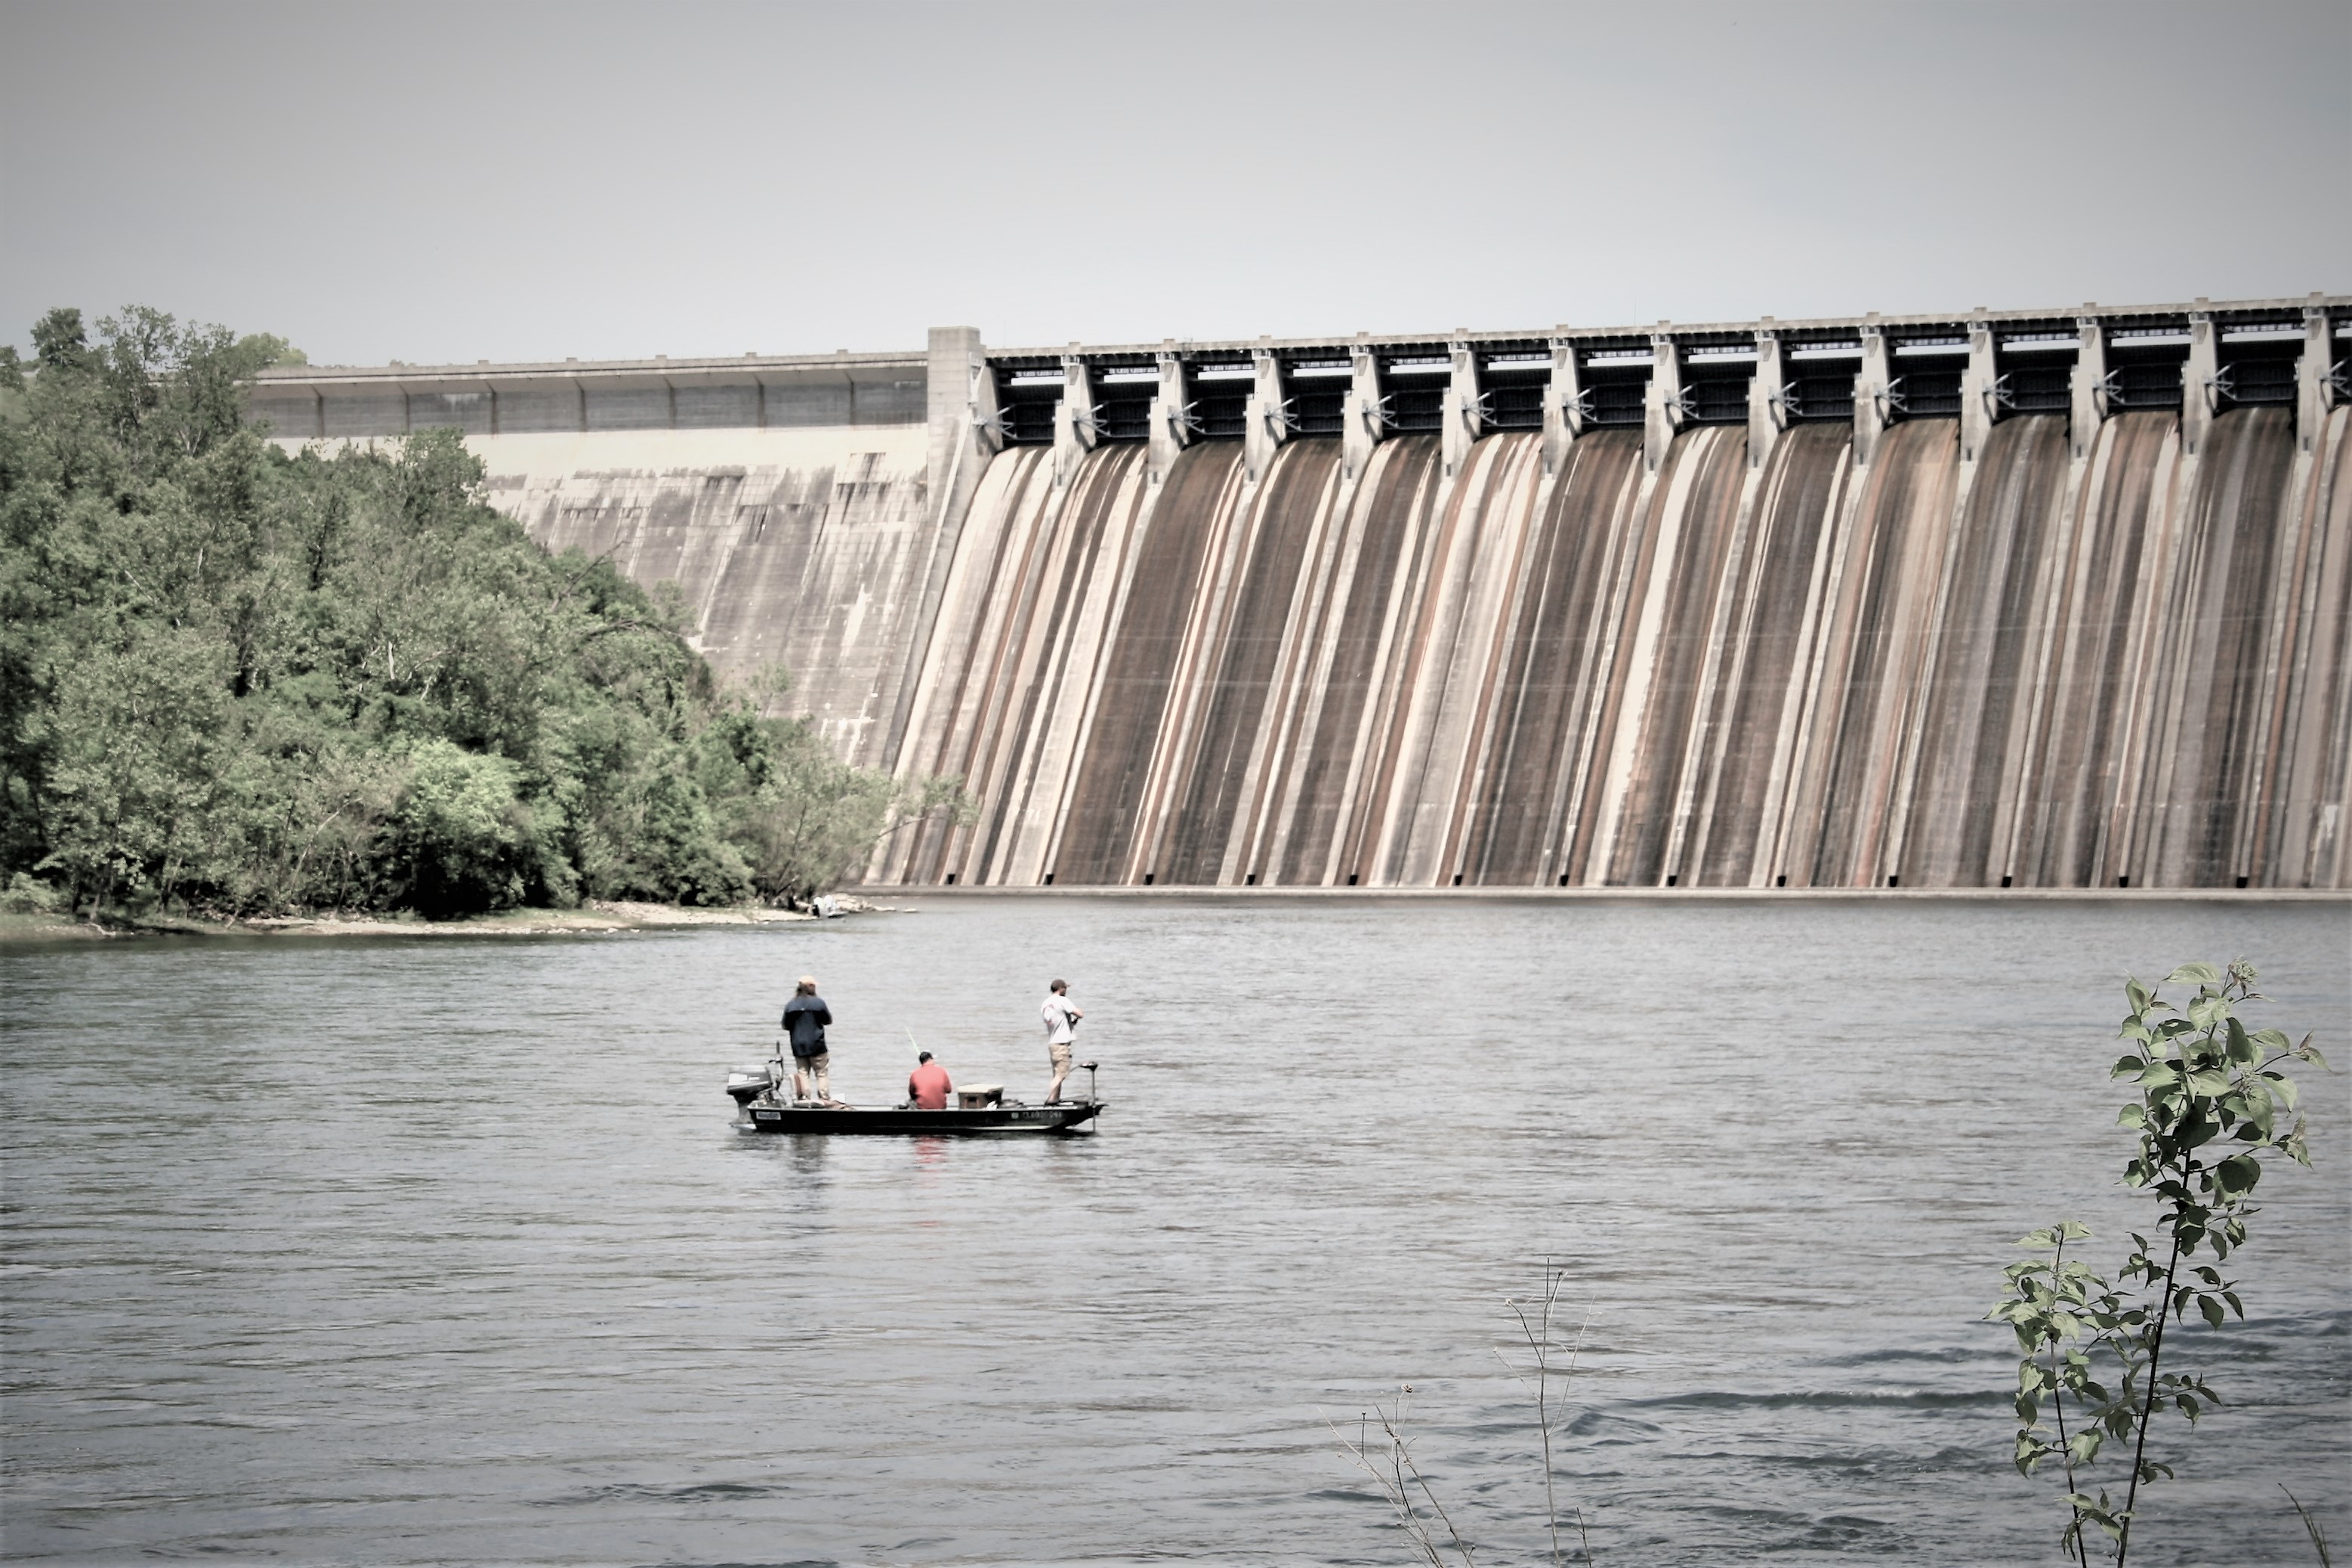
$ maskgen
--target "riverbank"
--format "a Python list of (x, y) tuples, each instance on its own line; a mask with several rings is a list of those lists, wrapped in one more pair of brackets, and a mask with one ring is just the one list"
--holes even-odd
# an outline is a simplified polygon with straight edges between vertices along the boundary
[(1166, 885), (1091, 885), (1036, 886), (899, 884), (862, 886), (859, 893), (872, 899), (980, 900), (1013, 898), (1080, 899), (1118, 898), (1142, 900), (1229, 900), (1238, 903), (1290, 900), (1422, 900), (1471, 902), (1849, 903), (1981, 901), (2016, 904), (2043, 902), (2144, 905), (2179, 902), (2259, 904), (2352, 902), (2352, 889), (2299, 888), (1895, 888), (1619, 887), (1421, 887)]
[[(702, 908), (634, 901), (596, 902), (570, 910), (524, 909), (448, 921), (427, 921), (416, 916), (344, 913), (236, 919), (179, 915), (136, 916), (110, 913), (98, 925), (60, 913), (0, 913), (0, 943), (132, 938), (239, 936), (377, 937), (591, 934), (686, 927), (784, 924), (814, 921), (819, 916), (801, 910), (759, 907)], [(884, 911), (892, 907), (844, 897), (835, 902), (843, 914)]]

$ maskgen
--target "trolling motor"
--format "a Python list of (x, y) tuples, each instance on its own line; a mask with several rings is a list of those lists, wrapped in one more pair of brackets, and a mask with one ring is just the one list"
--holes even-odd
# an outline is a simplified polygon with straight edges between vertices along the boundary
[(1089, 1087), (1087, 1100), (1091, 1102), (1098, 1100), (1096, 1086), (1096, 1073), (1097, 1063), (1092, 1059), (1076, 1064), (1089, 1072)]

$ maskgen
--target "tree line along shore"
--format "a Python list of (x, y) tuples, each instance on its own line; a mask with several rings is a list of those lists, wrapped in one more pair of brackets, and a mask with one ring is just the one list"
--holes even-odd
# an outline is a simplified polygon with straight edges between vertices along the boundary
[(247, 418), (244, 389), (258, 368), (293, 355), (286, 344), (133, 307), (86, 328), (79, 310), (53, 310), (33, 328), (31, 358), (0, 348), (0, 914), (131, 924), (353, 914), (450, 919), (628, 901), (721, 910), (803, 902), (857, 874), (881, 837), (922, 814), (964, 810), (958, 780), (902, 779), (841, 763), (807, 720), (790, 716), (785, 672), (731, 688), (688, 646), (689, 612), (667, 584), (648, 592), (602, 558), (549, 552), (481, 500), (483, 469), (454, 430), (425, 431), (383, 447), (285, 453)]

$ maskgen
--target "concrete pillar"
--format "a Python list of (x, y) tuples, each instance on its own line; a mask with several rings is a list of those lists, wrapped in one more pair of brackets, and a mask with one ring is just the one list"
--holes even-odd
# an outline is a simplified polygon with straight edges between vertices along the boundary
[(1081, 357), (1073, 354), (1064, 356), (1065, 385), (1062, 400), (1056, 405), (1055, 418), (1055, 459), (1056, 486), (1066, 486), (1075, 475), (1080, 459), (1096, 446), (1098, 438), (1096, 401), (1089, 368)]
[(2078, 320), (2079, 347), (2071, 380), (2070, 447), (2074, 459), (2086, 459), (2108, 411), (2104, 325), (2096, 317), (2085, 316)]
[(1159, 384), (1150, 409), (1147, 470), (1150, 483), (1159, 484), (1192, 436), (1192, 407), (1185, 367), (1181, 356), (1165, 349), (1158, 356)]
[(1790, 421), (1782, 345), (1776, 329), (1766, 327), (1756, 331), (1758, 353), (1748, 401), (1748, 453), (1750, 468), (1759, 468), (1769, 457), (1778, 437)]
[(979, 331), (969, 327), (947, 327), (929, 330), (927, 373), (928, 458), (929, 492), (935, 505), (952, 500), (950, 490), (969, 491), (988, 458), (1003, 445), (993, 374), (988, 369)]
[(1868, 467), (1893, 414), (1891, 393), (1892, 377), (1889, 354), (1884, 333), (1873, 312), (1858, 331), (1864, 356), (1854, 386), (1854, 462), (1861, 467)]
[(2218, 335), (2210, 311), (2204, 309), (2206, 302), (2201, 297), (2188, 319), (2190, 340), (2189, 356), (2183, 367), (2181, 428), (2184, 453), (2194, 456), (2200, 449), (2215, 414), (2218, 398)]
[(1386, 423), (1376, 358), (1369, 348), (1360, 346), (1350, 351), (1351, 386), (1343, 402), (1343, 471), (1349, 479), (1360, 476), (1376, 446), (1385, 434)]
[(1455, 474), (1483, 431), (1483, 416), (1475, 353), (1467, 343), (1457, 342), (1451, 353), (1451, 380), (1444, 398), (1442, 448), (1444, 471), (1448, 478)]
[(1980, 457), (1991, 428), (2000, 417), (2000, 389), (1993, 329), (1979, 310), (1969, 327), (1969, 360), (1963, 373), (1960, 420), (1960, 442), (1962, 461), (1974, 462)]
[(1654, 368), (1644, 392), (1644, 467), (1654, 474), (1661, 468), (1685, 413), (1680, 383), (1678, 353), (1671, 335), (1653, 332)]
[(1570, 445), (1584, 429), (1585, 415), (1580, 379), (1573, 342), (1563, 336), (1551, 340), (1551, 374), (1543, 405), (1543, 470), (1548, 477), (1556, 474), (1564, 464)]
[(2318, 295), (2305, 309), (2305, 344), (2298, 361), (2297, 432), (2301, 450), (2312, 451), (2329, 408), (2329, 373), (2332, 363), (2331, 322)]
[(1277, 447), (1289, 435), (1288, 412), (1283, 392), (1280, 363), (1270, 349), (1254, 351), (1255, 381), (1252, 394), (1245, 405), (1244, 459), (1247, 477), (1254, 483), (1265, 477)]

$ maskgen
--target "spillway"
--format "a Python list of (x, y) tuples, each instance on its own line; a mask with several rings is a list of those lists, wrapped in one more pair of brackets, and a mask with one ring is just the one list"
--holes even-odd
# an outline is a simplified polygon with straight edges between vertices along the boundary
[(2127, 413), (2104, 424), (2084, 462), (2070, 462), (2064, 417), (2023, 416), (1995, 426), (1978, 462), (1963, 463), (1952, 420), (1899, 424), (1864, 468), (1842, 426), (1801, 426), (1751, 468), (1743, 427), (1694, 428), (1647, 474), (1637, 431), (1596, 432), (1547, 480), (1534, 435), (1486, 437), (1448, 482), (1433, 436), (1383, 442), (1359, 479), (1343, 477), (1337, 440), (1293, 440), (1253, 487), (1234, 442), (1193, 446), (1151, 487), (1138, 446), (1099, 447), (1061, 488), (1038, 447), (995, 458), (976, 496), (916, 689), (900, 767), (964, 776), (982, 807), (970, 826), (926, 825), (878, 858), (877, 880), (991, 885), (1982, 887), (2343, 885), (2346, 552), (2352, 544), (2352, 461), (2338, 409), (2301, 485), (2288, 416), (2251, 409), (2221, 416), (2201, 457), (2185, 456), (2171, 416)]
[[(677, 582), (722, 672), (792, 665), (803, 703), (853, 761), (965, 781), (973, 817), (913, 824), (877, 848), (868, 881), (910, 885), (1462, 888), (2342, 888), (2352, 885), (2352, 411), (2344, 376), (2352, 300), (2059, 317), (1761, 324), (1745, 328), (989, 354), (968, 330), (936, 332), (927, 361), (873, 362), (898, 394), (768, 426), (772, 386), (812, 385), (818, 361), (665, 374), (758, 384), (759, 429), (684, 429), (626, 431), (591, 430), (593, 374), (580, 374), (578, 431), (478, 431), (497, 500), (550, 544), (611, 553), (639, 580)], [(328, 432), (331, 377), (310, 372), (317, 429)]]

